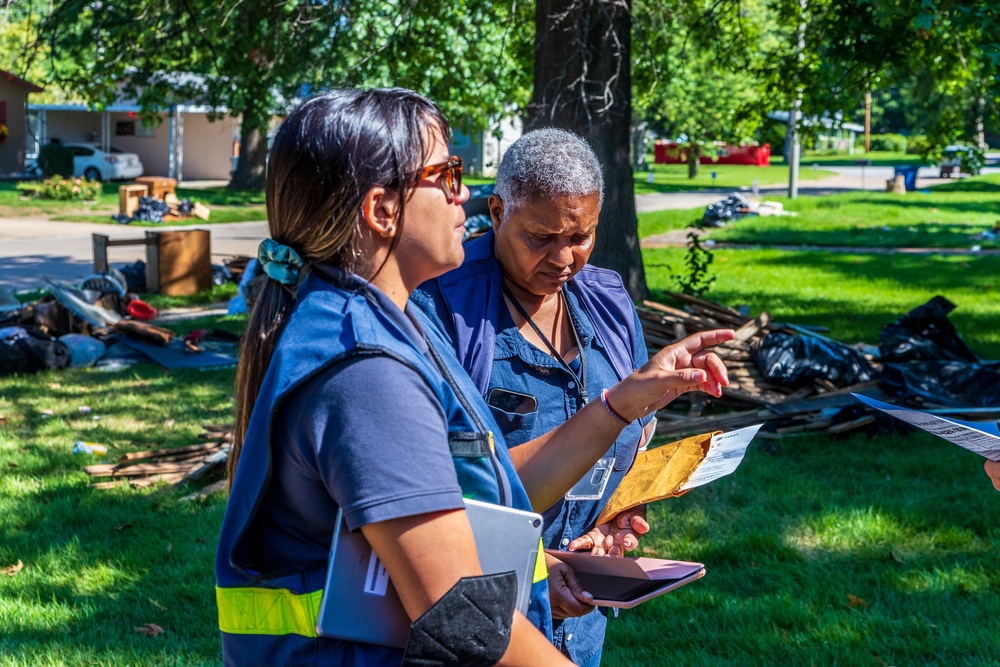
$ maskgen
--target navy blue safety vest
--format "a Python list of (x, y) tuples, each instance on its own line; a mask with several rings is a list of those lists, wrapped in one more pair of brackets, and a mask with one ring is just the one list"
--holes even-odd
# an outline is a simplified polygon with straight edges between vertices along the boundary
[[(270, 436), (274, 415), (290, 392), (322, 370), (352, 355), (375, 354), (389, 355), (419, 372), (438, 398), (448, 419), (452, 457), (464, 496), (530, 510), (529, 498), (518, 480), (500, 430), (447, 343), (428, 321), (423, 325), (431, 349), (440, 351), (435, 362), (426, 358), (385, 314), (360, 291), (340, 289), (311, 274), (298, 291), (298, 304), (282, 334), (266, 374), (248, 426), (223, 523), (216, 560), (217, 599), (224, 661), (227, 665), (292, 665), (296, 664), (367, 665), (399, 665), (403, 654), (399, 649), (346, 642), (317, 636), (316, 623), (326, 573), (324, 569), (274, 573), (260, 572), (254, 568), (255, 558), (245, 541), (267, 489), (271, 472)], [(551, 620), (543, 558), (533, 586), (529, 618), (550, 638)]]

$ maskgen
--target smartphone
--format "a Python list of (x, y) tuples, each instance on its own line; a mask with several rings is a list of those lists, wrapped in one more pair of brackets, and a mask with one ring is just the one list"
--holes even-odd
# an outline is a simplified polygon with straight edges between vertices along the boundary
[(487, 399), (488, 405), (508, 413), (517, 414), (528, 414), (537, 411), (537, 399), (533, 396), (528, 394), (500, 388), (494, 388), (489, 393)]

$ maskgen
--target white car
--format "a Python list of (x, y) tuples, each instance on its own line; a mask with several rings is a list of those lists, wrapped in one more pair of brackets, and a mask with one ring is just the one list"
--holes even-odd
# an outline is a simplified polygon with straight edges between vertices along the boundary
[(143, 174), (143, 166), (138, 155), (133, 153), (127, 153), (114, 146), (110, 147), (110, 152), (106, 153), (96, 145), (77, 143), (68, 143), (64, 145), (73, 153), (73, 177), (85, 177), (89, 180), (121, 180), (137, 178)]

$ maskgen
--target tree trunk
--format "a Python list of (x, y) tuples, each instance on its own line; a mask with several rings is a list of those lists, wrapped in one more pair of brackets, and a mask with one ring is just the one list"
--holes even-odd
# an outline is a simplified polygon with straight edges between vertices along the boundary
[(265, 172), (267, 149), (267, 139), (268, 117), (266, 111), (262, 111), (256, 101), (250, 101), (243, 111), (241, 123), (239, 156), (236, 170), (228, 186), (229, 190), (263, 190), (265, 186)]
[(693, 179), (697, 177), (700, 158), (700, 147), (697, 143), (692, 141), (689, 146), (687, 153), (688, 179)]
[(536, 4), (536, 33), (533, 95), (526, 128), (557, 127), (577, 133), (589, 142), (603, 165), (605, 178), (605, 198), (599, 221), (598, 241), (590, 262), (619, 272), (632, 299), (647, 298), (648, 292), (640, 250), (630, 154), (632, 110), (630, 68), (631, 29), (631, 0), (538, 0)]

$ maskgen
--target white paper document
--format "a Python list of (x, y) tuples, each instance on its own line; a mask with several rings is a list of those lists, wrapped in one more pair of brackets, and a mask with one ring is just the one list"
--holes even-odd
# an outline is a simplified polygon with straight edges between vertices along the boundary
[(701, 486), (734, 472), (743, 459), (747, 448), (757, 431), (761, 428), (762, 424), (758, 424), (734, 431), (713, 436), (710, 445), (708, 453), (683, 486), (678, 490), (683, 491)]
[(851, 394), (864, 403), (930, 433), (994, 461), (1000, 461), (1000, 429), (996, 422), (969, 422), (937, 416), (923, 411), (899, 407), (858, 394)]

